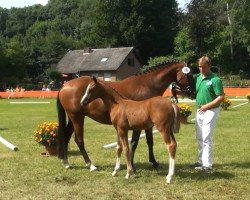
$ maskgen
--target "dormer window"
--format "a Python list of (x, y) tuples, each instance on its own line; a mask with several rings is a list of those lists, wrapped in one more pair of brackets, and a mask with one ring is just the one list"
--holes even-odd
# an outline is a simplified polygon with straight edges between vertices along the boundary
[(101, 59), (101, 62), (105, 62), (109, 59), (106, 57), (105, 57)]

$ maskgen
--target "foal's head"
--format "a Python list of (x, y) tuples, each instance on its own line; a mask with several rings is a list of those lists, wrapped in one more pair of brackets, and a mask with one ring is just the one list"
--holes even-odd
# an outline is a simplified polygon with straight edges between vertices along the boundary
[(195, 81), (192, 73), (190, 68), (184, 63), (185, 64), (178, 68), (177, 69), (176, 83), (179, 87), (181, 92), (186, 96), (191, 97), (189, 98), (194, 99), (196, 95), (195, 85)]
[(81, 100), (81, 105), (86, 105), (92, 101), (98, 98), (99, 98), (100, 94), (99, 95), (100, 91), (100, 87), (97, 87), (101, 85), (100, 84), (97, 80), (96, 77), (93, 77), (93, 81), (90, 82), (86, 90), (84, 95)]

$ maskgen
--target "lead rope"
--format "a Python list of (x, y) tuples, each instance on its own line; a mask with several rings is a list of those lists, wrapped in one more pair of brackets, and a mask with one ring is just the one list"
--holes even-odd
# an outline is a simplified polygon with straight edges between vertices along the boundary
[(178, 99), (176, 93), (176, 83), (172, 83), (171, 92), (172, 94), (171, 101), (176, 104), (178, 103)]

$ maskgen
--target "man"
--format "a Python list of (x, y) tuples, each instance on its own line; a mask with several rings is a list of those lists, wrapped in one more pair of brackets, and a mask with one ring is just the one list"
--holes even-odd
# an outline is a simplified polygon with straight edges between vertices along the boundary
[(198, 143), (198, 161), (194, 164), (195, 170), (204, 171), (208, 171), (212, 169), (213, 161), (213, 132), (215, 125), (219, 112), (219, 107), (224, 98), (224, 93), (222, 83), (219, 77), (215, 74), (211, 72), (211, 61), (207, 56), (203, 56), (198, 60), (199, 69), (200, 73), (195, 77), (196, 91), (197, 94), (196, 99), (196, 103), (197, 107), (195, 129), (196, 127), (196, 136)]

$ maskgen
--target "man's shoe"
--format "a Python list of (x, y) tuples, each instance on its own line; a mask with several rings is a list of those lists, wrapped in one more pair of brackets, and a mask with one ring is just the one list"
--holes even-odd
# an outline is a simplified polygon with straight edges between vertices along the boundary
[(198, 162), (196, 162), (192, 164), (191, 163), (190, 167), (195, 167), (193, 168), (198, 167), (202, 167), (202, 164)]
[(203, 167), (202, 166), (198, 166), (194, 168), (196, 171), (203, 171)]
[(203, 167), (203, 171), (206, 172), (211, 172), (212, 171), (212, 167)]
[(194, 168), (196, 169), (194, 170), (199, 171), (210, 172), (212, 169), (212, 167), (205, 167), (199, 166)]

